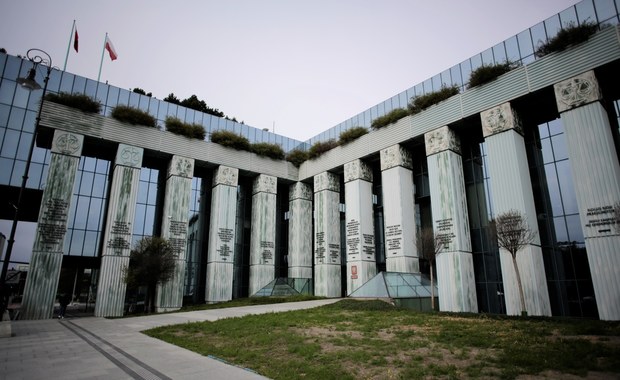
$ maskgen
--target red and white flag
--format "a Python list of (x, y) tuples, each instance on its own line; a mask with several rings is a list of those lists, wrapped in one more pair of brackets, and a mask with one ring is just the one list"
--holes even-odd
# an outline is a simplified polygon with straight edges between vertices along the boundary
[(75, 28), (74, 39), (74, 41), (73, 46), (75, 51), (78, 52), (78, 33), (77, 28)]
[(112, 43), (112, 42), (106, 34), (106, 36), (105, 49), (108, 51), (110, 58), (112, 61), (116, 60), (118, 56), (116, 51)]

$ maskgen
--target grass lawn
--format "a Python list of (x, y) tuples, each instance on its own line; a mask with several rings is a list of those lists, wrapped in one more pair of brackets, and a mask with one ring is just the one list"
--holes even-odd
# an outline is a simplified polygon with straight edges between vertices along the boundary
[(599, 379), (616, 379), (620, 377), (620, 323), (558, 318), (518, 318), (476, 314), (422, 313), (395, 307), (381, 301), (359, 301), (347, 299), (337, 303), (309, 310), (276, 313), (164, 327), (148, 330), (147, 334), (205, 355), (209, 355), (255, 371), (272, 379), (401, 379), (436, 378), (514, 378), (520, 375), (537, 375), (562, 379), (588, 376)]

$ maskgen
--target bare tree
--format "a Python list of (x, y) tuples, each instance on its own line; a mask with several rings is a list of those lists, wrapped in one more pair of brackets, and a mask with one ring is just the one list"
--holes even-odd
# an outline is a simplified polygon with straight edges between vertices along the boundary
[(615, 227), (618, 232), (620, 232), (620, 201), (619, 201), (614, 204), (614, 213), (613, 215), (615, 223)]
[(435, 257), (444, 249), (444, 241), (440, 235), (435, 235), (433, 229), (427, 227), (418, 232), (416, 239), (416, 243), (418, 252), (423, 258), (429, 261), (430, 267), (431, 291), (431, 306), (434, 311), (435, 309), (434, 282), (434, 276), (433, 272)]
[(125, 272), (125, 280), (130, 287), (147, 286), (147, 292), (145, 308), (146, 313), (154, 311), (155, 297), (158, 283), (163, 283), (171, 279), (174, 273), (176, 266), (173, 248), (171, 244), (166, 240), (160, 237), (153, 236), (141, 239), (131, 251), (129, 264)]
[(491, 232), (497, 240), (498, 248), (507, 250), (511, 255), (517, 279), (522, 313), (522, 315), (527, 315), (523, 289), (519, 268), (517, 261), (517, 255), (519, 251), (533, 242), (536, 236), (536, 232), (530, 228), (524, 215), (518, 211), (514, 210), (510, 210), (500, 214), (491, 222)]

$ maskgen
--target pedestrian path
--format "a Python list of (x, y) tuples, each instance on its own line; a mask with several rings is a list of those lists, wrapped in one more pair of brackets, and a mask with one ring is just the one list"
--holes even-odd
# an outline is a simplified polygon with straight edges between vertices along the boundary
[(200, 321), (212, 321), (225, 318), (311, 308), (335, 302), (337, 299), (321, 300), (174, 313), (119, 319), (110, 319), (91, 317), (12, 322), (13, 337), (0, 339), (0, 380), (73, 379), (223, 379), (266, 379), (250, 370), (238, 367), (190, 351), (144, 335), (140, 331), (159, 326)]

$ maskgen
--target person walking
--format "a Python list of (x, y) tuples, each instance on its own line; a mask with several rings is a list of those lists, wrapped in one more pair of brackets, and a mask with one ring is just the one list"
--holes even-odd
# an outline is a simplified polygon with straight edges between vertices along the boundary
[(71, 302), (71, 298), (70, 294), (66, 293), (62, 293), (59, 298), (60, 308), (59, 314), (58, 317), (59, 319), (63, 319), (65, 315), (68, 304)]

